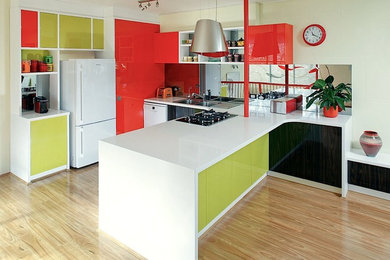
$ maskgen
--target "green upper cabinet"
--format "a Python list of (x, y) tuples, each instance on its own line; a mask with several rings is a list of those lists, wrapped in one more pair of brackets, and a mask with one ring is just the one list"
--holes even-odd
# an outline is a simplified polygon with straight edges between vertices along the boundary
[(58, 46), (58, 16), (57, 14), (45, 13), (41, 12), (40, 15), (40, 47), (43, 48), (57, 48)]
[(60, 48), (79, 49), (91, 49), (92, 34), (91, 25), (91, 18), (78, 17), (74, 16), (60, 15)]
[(104, 49), (104, 20), (102, 19), (93, 19), (93, 49)]

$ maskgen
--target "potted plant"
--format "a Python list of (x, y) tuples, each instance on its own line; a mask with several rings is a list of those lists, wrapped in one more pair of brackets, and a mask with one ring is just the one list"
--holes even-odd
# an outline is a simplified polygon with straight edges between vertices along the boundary
[(333, 85), (334, 77), (330, 75), (325, 80), (319, 79), (314, 83), (312, 89), (317, 90), (305, 98), (307, 102), (306, 108), (308, 108), (318, 99), (320, 106), (323, 110), (324, 116), (329, 117), (337, 117), (338, 113), (338, 107), (345, 111), (345, 102), (351, 101), (352, 97), (350, 84), (341, 83), (334, 87)]

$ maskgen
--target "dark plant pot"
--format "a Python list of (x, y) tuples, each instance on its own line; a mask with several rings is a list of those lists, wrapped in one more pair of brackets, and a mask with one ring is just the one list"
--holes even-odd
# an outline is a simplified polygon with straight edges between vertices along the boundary
[(364, 131), (364, 132), (360, 137), (360, 143), (365, 153), (368, 157), (375, 157), (378, 153), (382, 146), (382, 141), (377, 132), (373, 131)]
[(338, 111), (337, 107), (335, 110), (333, 106), (331, 106), (328, 110), (325, 106), (323, 109), (324, 116), (327, 117), (334, 118), (338, 116)]

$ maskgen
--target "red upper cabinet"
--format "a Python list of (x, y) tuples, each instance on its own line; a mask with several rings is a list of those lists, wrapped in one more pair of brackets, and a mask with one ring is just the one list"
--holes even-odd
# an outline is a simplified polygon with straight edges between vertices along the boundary
[(283, 23), (281, 24), (276, 24), (253, 26), (249, 26), (249, 62), (253, 64), (293, 64), (293, 26), (289, 24)]
[(178, 63), (179, 61), (179, 33), (177, 32), (168, 32), (166, 33), (155, 33), (154, 36), (154, 61), (157, 63)]
[(21, 41), (22, 47), (38, 47), (38, 12), (34, 11), (21, 10)]

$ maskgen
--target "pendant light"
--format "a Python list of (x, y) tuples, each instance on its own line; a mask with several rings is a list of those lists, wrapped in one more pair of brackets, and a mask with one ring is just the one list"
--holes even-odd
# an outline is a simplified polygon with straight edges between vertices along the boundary
[(197, 54), (210, 57), (221, 57), (225, 56), (229, 53), (224, 33), (221, 24), (217, 20), (217, 0), (216, 1), (216, 17), (215, 21), (210, 19), (201, 19), (197, 21), (190, 51)]

